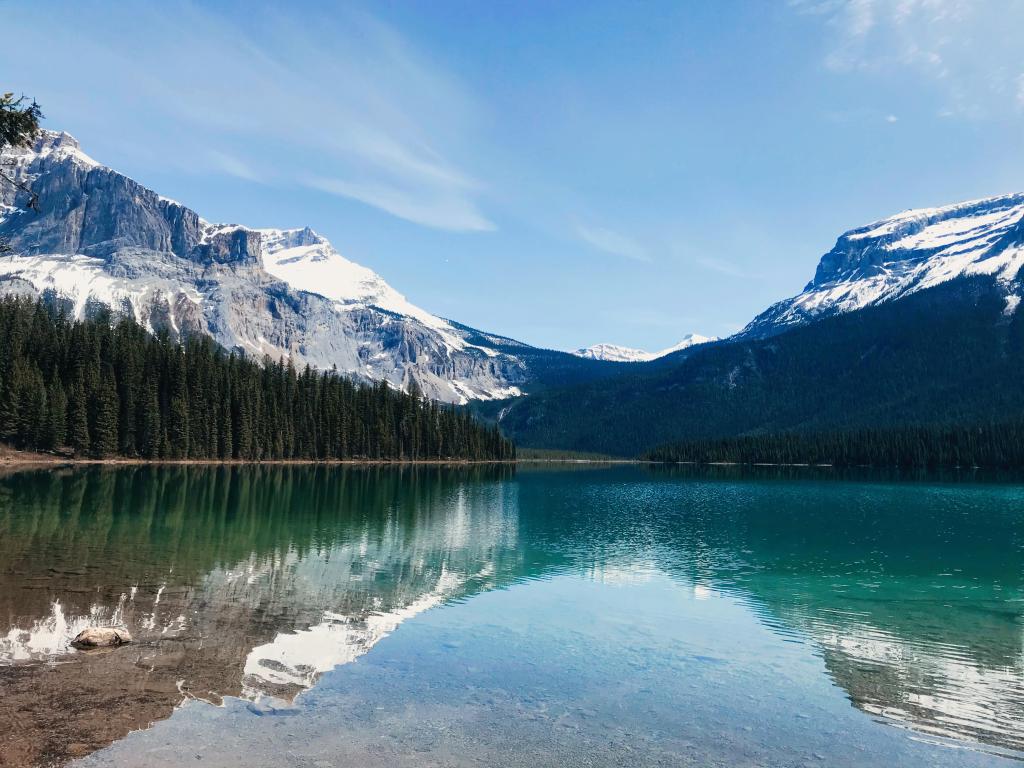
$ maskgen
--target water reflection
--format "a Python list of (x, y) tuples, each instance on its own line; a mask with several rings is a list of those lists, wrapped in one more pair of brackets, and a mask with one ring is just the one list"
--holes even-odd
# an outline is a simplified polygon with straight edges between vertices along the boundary
[[(739, 599), (780, 637), (810, 645), (856, 707), (918, 731), (1012, 749), (1024, 749), (1024, 511), (1022, 487), (999, 484), (839, 481), (808, 473), (738, 475), (733, 472), (652, 472), (638, 467), (564, 472), (502, 468), (420, 469), (262, 467), (138, 468), (16, 473), (0, 480), (0, 624), (0, 723), (11, 723), (0, 751), (0, 765), (34, 765), (87, 753), (166, 716), (188, 697), (220, 704), (224, 696), (243, 697), (257, 706), (283, 707), (330, 669), (358, 658), (407, 619), (431, 608), (523, 580), (568, 573), (606, 584), (638, 585), (666, 574), (701, 600)], [(139, 642), (111, 653), (76, 653), (66, 642), (84, 625), (124, 622)]]
[[(0, 722), (13, 723), (0, 763), (31, 765), (84, 753), (169, 714), (185, 697), (219, 703), (224, 696), (289, 698), (315, 682), (320, 673), (360, 656), (405, 619), (443, 601), (495, 586), (500, 573), (516, 572), (516, 486), (508, 484), (510, 469), (331, 470), (322, 468), (212, 468), (24, 472), (0, 483), (0, 615), (8, 618), (0, 648)], [(77, 652), (67, 643), (85, 625), (125, 623), (137, 642), (113, 653)], [(79, 711), (68, 703), (87, 695)]]
[(782, 637), (815, 644), (830, 674), (858, 707), (923, 732), (1020, 750), (1024, 743), (1024, 488), (998, 484), (913, 482), (841, 482), (814, 478), (814, 473), (783, 483), (754, 472), (736, 480), (720, 474), (683, 472), (683, 485), (658, 486), (660, 495), (673, 494), (678, 515), (652, 522), (649, 539), (670, 543), (659, 560), (662, 569), (693, 581), (695, 590), (715, 589), (737, 595)]

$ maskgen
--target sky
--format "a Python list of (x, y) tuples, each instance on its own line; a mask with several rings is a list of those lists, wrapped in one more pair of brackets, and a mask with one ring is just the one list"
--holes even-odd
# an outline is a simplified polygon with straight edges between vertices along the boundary
[(773, 302), (800, 292), (841, 232), (900, 211), (1024, 190), (1024, 0), (812, 0), (684, 2), (493, 2), (485, 0), (365, 3), (0, 0), (0, 89), (34, 96), (44, 108), (46, 127), (71, 132), (92, 157), (217, 221), (264, 227), (310, 226), (325, 235), (343, 255), (378, 272), (409, 299), (433, 313), (539, 346), (569, 349), (601, 342), (660, 350), (689, 333), (728, 336)]

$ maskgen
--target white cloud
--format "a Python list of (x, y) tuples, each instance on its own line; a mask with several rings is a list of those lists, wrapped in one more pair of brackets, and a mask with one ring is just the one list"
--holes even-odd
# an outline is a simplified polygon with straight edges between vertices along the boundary
[(580, 238), (593, 247), (604, 252), (641, 262), (648, 262), (652, 260), (646, 249), (634, 240), (610, 229), (577, 224), (576, 232)]
[(430, 197), (411, 194), (406, 190), (383, 183), (367, 182), (363, 183), (329, 178), (311, 178), (305, 182), (309, 187), (359, 201), (385, 211), (398, 217), (418, 224), (456, 231), (488, 231), (494, 229), (494, 225), (486, 219), (471, 205), (457, 195), (437, 196)]
[(895, 114), (890, 114), (885, 117), (885, 121), (888, 123), (893, 124), (899, 121), (899, 119)]
[[(286, 17), (259, 3), (242, 18), (227, 19), (211, 5), (174, 0), (156, 4), (133, 0), (112, 4), (85, 0), (60, 7), (69, 21), (50, 31), (48, 69), (61, 75), (38, 94), (102, 131), (104, 115), (118, 115), (117, 132), (129, 145), (133, 136), (146, 137), (138, 156), (164, 167), (175, 158), (196, 172), (215, 172), (287, 187), (315, 176), (335, 180), (345, 195), (425, 226), (451, 230), (494, 228), (479, 207), (484, 188), (464, 166), (477, 137), (477, 105), (456, 80), (418, 52), (393, 29), (368, 15), (335, 7)], [(31, 41), (30, 30), (47, 26), (44, 9), (28, 4), (16, 7), (5, 25), (14, 37)], [(0, 64), (6, 71), (35, 56), (18, 43), (0, 52)], [(27, 74), (19, 80), (38, 82)]]
[(1005, 111), (1016, 99), (1014, 73), (1019, 72), (1020, 55), (1016, 32), (1024, 25), (1024, 3), (996, 3), (989, 0), (790, 0), (790, 6), (800, 13), (822, 17), (826, 26), (826, 50), (823, 61), (826, 68), (837, 73), (860, 73), (886, 78), (902, 73), (918, 77), (941, 100), (937, 110), (942, 115), (978, 119)]
[(711, 257), (701, 257), (697, 259), (697, 264), (703, 268), (729, 276), (744, 279), (755, 279), (757, 276), (734, 264), (725, 260)]
[(846, 22), (846, 34), (855, 37), (863, 37), (875, 26), (875, 9), (873, 0), (851, 0), (847, 5)]
[(217, 168), (225, 174), (245, 180), (257, 182), (261, 181), (260, 176), (246, 163), (234, 156), (226, 153), (215, 150), (208, 150), (207, 155), (213, 167)]

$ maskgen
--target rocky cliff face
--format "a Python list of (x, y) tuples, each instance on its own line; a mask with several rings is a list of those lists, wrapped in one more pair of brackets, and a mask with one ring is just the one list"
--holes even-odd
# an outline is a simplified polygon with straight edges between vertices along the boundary
[(815, 274), (802, 293), (771, 306), (746, 327), (741, 335), (768, 336), (805, 322), (893, 300), (938, 284), (981, 275), (992, 276), (1005, 294), (1008, 314), (1015, 311), (1021, 297), (1019, 273), (1024, 265), (1024, 194), (1012, 194), (937, 208), (911, 210), (847, 232), (839, 237), (834, 248), (821, 258)]
[(207, 332), (226, 348), (252, 355), (291, 356), (296, 363), (340, 370), (361, 379), (383, 380), (403, 389), (415, 381), (428, 397), (450, 402), (515, 396), (532, 375), (522, 359), (479, 342), (487, 337), (447, 322), (411, 304), (372, 271), (348, 261), (311, 229), (269, 230), (208, 223), (195, 212), (92, 160), (67, 133), (44, 132), (30, 150), (5, 151), (0, 157), (3, 168), (39, 196), (33, 209), (27, 192), (0, 186), (0, 233), (13, 247), (13, 254), (0, 259), (0, 291), (42, 296), (67, 303), (78, 317), (101, 305), (132, 317), (154, 330), (165, 330), (175, 337)]

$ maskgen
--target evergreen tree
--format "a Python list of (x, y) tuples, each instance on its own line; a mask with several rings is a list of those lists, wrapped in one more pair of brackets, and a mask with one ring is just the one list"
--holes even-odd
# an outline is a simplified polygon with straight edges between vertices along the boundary
[(79, 371), (73, 380), (69, 395), (68, 428), (68, 441), (71, 447), (77, 455), (81, 455), (88, 451), (90, 446), (90, 441), (88, 417), (88, 408), (83, 377)]
[(140, 432), (139, 437), (142, 456), (148, 459), (154, 459), (160, 456), (162, 429), (157, 383), (155, 377), (151, 377), (146, 380), (140, 406)]
[(46, 391), (46, 416), (40, 448), (51, 451), (59, 449), (66, 444), (67, 422), (67, 398), (60, 382), (52, 379)]
[(118, 398), (117, 390), (112, 368), (105, 366), (95, 397), (95, 413), (92, 434), (92, 454), (99, 459), (116, 454), (118, 450), (120, 404)]
[(171, 400), (167, 430), (169, 445), (169, 457), (177, 459), (188, 459), (190, 442), (189, 419), (189, 413), (187, 401), (183, 394), (175, 394)]

